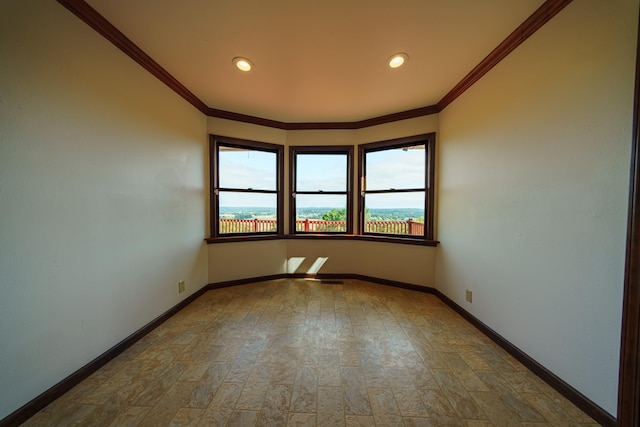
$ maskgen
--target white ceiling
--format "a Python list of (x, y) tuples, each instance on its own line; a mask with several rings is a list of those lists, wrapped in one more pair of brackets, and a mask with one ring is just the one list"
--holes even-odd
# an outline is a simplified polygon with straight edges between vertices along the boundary
[[(487, 55), (542, 4), (543, 0), (189, 0), (87, 0), (87, 2), (206, 104), (213, 108), (285, 122), (334, 122), (357, 121), (435, 104)], [(394, 70), (386, 66), (386, 59), (395, 52), (407, 52), (410, 60), (404, 67)], [(235, 56), (246, 56), (256, 66), (250, 73), (241, 73), (231, 64)]]

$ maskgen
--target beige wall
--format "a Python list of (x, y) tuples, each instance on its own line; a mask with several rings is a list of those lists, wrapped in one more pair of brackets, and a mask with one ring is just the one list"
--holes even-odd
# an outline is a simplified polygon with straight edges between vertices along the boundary
[(294, 274), (358, 274), (434, 288), (435, 264), (435, 248), (371, 242), (334, 240), (270, 240), (259, 242), (244, 242), (213, 244), (209, 246), (209, 283), (215, 283), (289, 273)]
[(359, 274), (377, 278), (385, 279), (429, 287), (434, 287), (435, 264), (435, 252), (437, 248), (363, 241), (289, 240), (287, 245), (288, 267), (288, 273), (316, 274)]
[[(208, 282), (207, 247), (204, 243), (206, 216), (206, 121), (204, 116), (56, 2), (41, 0), (26, 1), (11, 0), (0, 2), (0, 243), (0, 420), (110, 348)], [(186, 279), (187, 292), (178, 295), (177, 281)]]
[[(439, 238), (442, 243), (437, 252), (436, 285), (441, 291), (614, 416), (616, 408), (627, 203), (638, 2), (634, 0), (616, 1), (576, 0), (440, 114), (439, 177)], [(473, 304), (465, 303), (465, 288), (473, 291)]]
[(286, 273), (287, 253), (286, 240), (269, 240), (267, 241), (226, 243), (209, 245), (208, 259), (209, 273), (209, 283), (216, 283), (241, 279), (261, 277)]
[(207, 117), (207, 132), (211, 134), (258, 141), (276, 144), (285, 144), (287, 136), (287, 131), (279, 129), (222, 119), (210, 117)]

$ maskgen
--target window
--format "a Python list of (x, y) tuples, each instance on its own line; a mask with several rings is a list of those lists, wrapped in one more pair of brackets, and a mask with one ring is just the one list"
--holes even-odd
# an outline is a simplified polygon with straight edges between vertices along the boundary
[(211, 191), (211, 229), (212, 237), (271, 234), (283, 234), (283, 198), (282, 191), (284, 146), (211, 135), (210, 139)]
[(435, 134), (430, 134), (360, 145), (359, 150), (360, 179), (359, 208), (359, 226), (360, 234), (399, 237), (410, 239), (433, 240), (433, 190)]
[(290, 211), (290, 227), (291, 233), (342, 233), (352, 234), (353, 230), (353, 217), (352, 212), (353, 198), (352, 194), (353, 182), (353, 146), (308, 146), (306, 147), (290, 147), (290, 176), (291, 188)]

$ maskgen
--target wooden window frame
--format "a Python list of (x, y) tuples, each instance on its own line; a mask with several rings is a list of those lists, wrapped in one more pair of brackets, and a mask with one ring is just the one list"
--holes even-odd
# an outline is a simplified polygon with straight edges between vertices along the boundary
[[(396, 240), (423, 241), (427, 242), (434, 241), (435, 187), (435, 153), (436, 137), (435, 132), (407, 137), (369, 143), (359, 145), (358, 154), (359, 175), (358, 184), (358, 234), (369, 237), (392, 238)], [(393, 149), (425, 144), (425, 208), (424, 236), (419, 236), (400, 234), (378, 233), (365, 232), (365, 191), (364, 184), (366, 180), (366, 154), (370, 152), (383, 151), (389, 149)], [(371, 191), (375, 194), (400, 192), (393, 190)]]
[[(210, 237), (207, 241), (216, 240), (253, 239), (262, 237), (271, 238), (275, 236), (280, 237), (284, 236), (284, 193), (283, 189), (284, 177), (284, 146), (270, 143), (228, 137), (210, 134), (209, 141), (210, 167)], [(253, 232), (220, 234), (219, 219), (219, 190), (228, 190), (247, 193), (276, 194), (276, 218), (277, 230), (273, 232)], [(220, 181), (218, 155), (220, 146), (267, 152), (276, 153), (276, 190), (262, 190), (231, 188), (220, 189), (219, 185)]]
[[(289, 235), (302, 235), (319, 234), (325, 236), (339, 236), (347, 234), (353, 234), (353, 220), (354, 216), (353, 211), (354, 165), (354, 146), (341, 145), (339, 146), (290, 146), (289, 151), (289, 174), (290, 178), (289, 207)], [(345, 194), (346, 198), (346, 231), (342, 232), (333, 232), (329, 231), (321, 232), (308, 232), (296, 230), (296, 194), (323, 194), (328, 195), (332, 194), (339, 195)], [(346, 191), (335, 192), (331, 191), (323, 192), (318, 191), (316, 192), (306, 191), (298, 192), (296, 186), (297, 169), (296, 160), (297, 154), (311, 155), (316, 154), (321, 155), (332, 154), (347, 155), (346, 187)]]

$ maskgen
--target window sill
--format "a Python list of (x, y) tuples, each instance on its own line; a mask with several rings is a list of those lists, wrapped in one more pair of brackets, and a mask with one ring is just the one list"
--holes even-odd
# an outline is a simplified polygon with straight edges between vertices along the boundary
[(220, 237), (210, 238), (203, 239), (209, 244), (228, 243), (239, 242), (260, 241), (275, 240), (279, 240), (285, 238), (285, 236), (280, 234), (258, 234), (254, 235), (237, 235)]
[(285, 235), (250, 235), (234, 236), (211, 238), (206, 238), (205, 241), (209, 244), (241, 242), (276, 240), (286, 239), (297, 240), (340, 240), (363, 241), (379, 242), (410, 245), (427, 246), (436, 247), (441, 242), (433, 240), (425, 240), (389, 236), (359, 235), (347, 234), (289, 234)]

